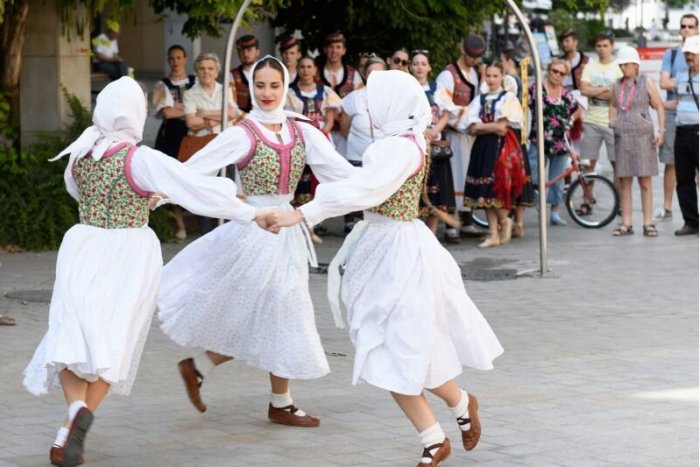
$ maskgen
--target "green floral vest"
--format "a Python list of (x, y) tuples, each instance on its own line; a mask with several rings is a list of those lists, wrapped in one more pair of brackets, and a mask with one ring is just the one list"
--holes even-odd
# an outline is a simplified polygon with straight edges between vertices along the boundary
[(72, 168), (72, 174), (78, 188), (79, 196), (79, 214), (81, 223), (97, 227), (110, 229), (125, 228), (138, 228), (148, 224), (149, 217), (148, 200), (149, 193), (140, 190), (133, 181), (130, 170), (131, 158), (137, 148), (123, 143), (113, 149), (109, 149), (101, 159), (96, 161), (88, 155), (76, 161)]
[(268, 140), (260, 131), (255, 124), (247, 120), (240, 123), (251, 141), (251, 150), (247, 157), (237, 165), (239, 170), (243, 192), (247, 195), (293, 194), (303, 172), (305, 161), (305, 147), (301, 130), (296, 122), (288, 118), (287, 125), (293, 136), (292, 141), (286, 144), (276, 143)]
[(419, 205), (424, 185), (424, 180), (427, 175), (427, 171), (429, 166), (428, 154), (423, 156), (423, 161), (420, 168), (402, 184), (400, 188), (381, 204), (368, 210), (368, 211), (402, 221), (410, 221), (419, 217)]

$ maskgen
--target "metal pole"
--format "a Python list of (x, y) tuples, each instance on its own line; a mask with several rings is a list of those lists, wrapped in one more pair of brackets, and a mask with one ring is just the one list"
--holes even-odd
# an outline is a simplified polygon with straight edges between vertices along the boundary
[(546, 211), (545, 192), (545, 172), (544, 149), (543, 122), (543, 97), (541, 60), (537, 49), (528, 23), (519, 8), (513, 0), (506, 0), (506, 3), (517, 18), (520, 24), (532, 51), (533, 63), (535, 70), (535, 113), (537, 128), (538, 168), (539, 210), (539, 222), (540, 236), (539, 240), (540, 252), (540, 275), (545, 278), (550, 272), (548, 266), (547, 239)]
[[(242, 20), (243, 15), (251, 2), (251, 0), (244, 0), (237, 13), (230, 30), (225, 51), (223, 72), (224, 74), (222, 93), (221, 120), (221, 125), (222, 131), (226, 128), (228, 120), (228, 106), (227, 97), (229, 94), (231, 58), (234, 41), (236, 34)], [(226, 177), (226, 167), (224, 167), (219, 171), (219, 176)], [(223, 219), (219, 219), (219, 225), (223, 224)]]

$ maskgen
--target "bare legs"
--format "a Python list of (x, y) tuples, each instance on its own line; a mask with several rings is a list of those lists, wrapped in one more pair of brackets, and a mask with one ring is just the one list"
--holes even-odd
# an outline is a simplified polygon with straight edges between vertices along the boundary
[[(85, 401), (89, 410), (94, 413), (108, 392), (110, 384), (100, 379), (91, 383), (79, 377), (70, 370), (64, 369), (59, 374), (59, 378), (61, 382), (67, 406), (76, 401)], [(64, 425), (67, 427), (71, 426), (67, 418)]]
[(271, 373), (269, 374), (270, 378), (271, 388), (273, 394), (286, 394), (289, 390), (289, 379), (280, 377)]
[[(622, 216), (622, 223), (627, 226), (632, 225), (632, 177), (619, 177), (620, 197), (620, 201)], [(653, 224), (652, 213), (652, 192), (651, 177), (647, 176), (638, 177), (638, 181), (640, 189), (643, 215), (643, 225), (649, 225)]]
[(676, 182), (676, 176), (675, 165), (671, 164), (666, 164), (664, 171), (664, 202), (663, 206), (664, 210), (668, 211), (672, 211), (673, 195), (675, 190)]
[(643, 225), (649, 225), (653, 224), (652, 202), (652, 193), (651, 176), (644, 176), (642, 177), (638, 177), (638, 181), (640, 189), (641, 195), (643, 218), (644, 220)]
[(217, 366), (228, 361), (233, 360), (233, 357), (228, 356), (216, 353), (217, 352), (209, 351), (207, 349), (206, 353), (209, 358), (215, 366)]

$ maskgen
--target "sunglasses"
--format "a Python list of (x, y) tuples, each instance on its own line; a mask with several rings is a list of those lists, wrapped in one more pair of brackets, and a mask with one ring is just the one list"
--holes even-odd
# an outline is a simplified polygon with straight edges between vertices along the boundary
[(608, 30), (604, 30), (599, 33), (597, 37), (604, 38), (609, 38), (611, 39), (615, 37), (614, 33), (612, 31)]
[(409, 65), (410, 62), (408, 60), (402, 59), (396, 56), (391, 57), (391, 59), (395, 65), (399, 65), (400, 64), (405, 67)]
[(694, 29), (697, 27), (694, 25), (686, 24), (682, 24), (680, 27), (680, 29)]
[(566, 73), (567, 72), (556, 69), (550, 69), (550, 73), (552, 73), (556, 75), (558, 75), (562, 77), (566, 76)]
[(359, 58), (375, 58), (378, 56), (373, 52), (370, 53), (366, 52), (362, 52), (358, 54)]
[(416, 49), (411, 51), (411, 55), (415, 55), (420, 54), (428, 56), (430, 52), (426, 49)]

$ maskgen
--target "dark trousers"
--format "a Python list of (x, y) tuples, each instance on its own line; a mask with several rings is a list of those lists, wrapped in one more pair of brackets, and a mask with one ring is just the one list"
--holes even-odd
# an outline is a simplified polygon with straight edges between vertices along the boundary
[(676, 136), (674, 146), (676, 178), (676, 188), (678, 199), (685, 224), (693, 228), (698, 228), (698, 220), (697, 186), (696, 175), (698, 170), (699, 150), (699, 138), (698, 125), (694, 126), (678, 126), (676, 130)]
[(125, 63), (121, 62), (99, 62), (93, 64), (93, 72), (106, 73), (112, 81), (116, 80), (128, 74), (128, 67)]

